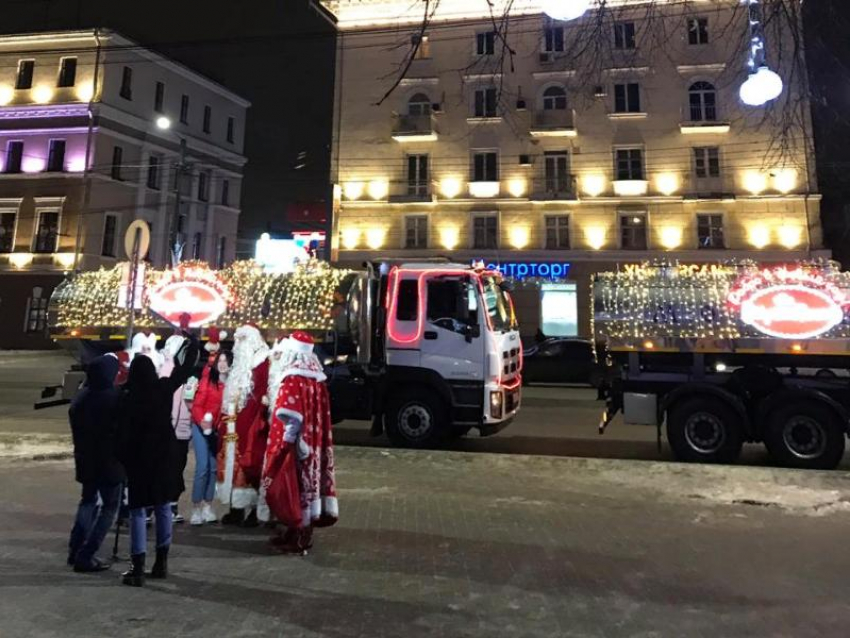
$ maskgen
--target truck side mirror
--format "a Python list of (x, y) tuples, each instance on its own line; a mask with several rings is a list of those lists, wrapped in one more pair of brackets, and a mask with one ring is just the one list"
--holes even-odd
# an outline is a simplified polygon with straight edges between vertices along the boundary
[(481, 335), (480, 325), (476, 324), (467, 325), (464, 330), (464, 335), (467, 342), (471, 343), (473, 339), (479, 338)]

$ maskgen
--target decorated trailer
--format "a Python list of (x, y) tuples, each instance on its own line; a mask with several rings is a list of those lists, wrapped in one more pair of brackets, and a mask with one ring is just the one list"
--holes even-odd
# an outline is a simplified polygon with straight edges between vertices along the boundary
[(594, 329), (597, 339), (605, 342), (618, 371), (606, 391), (607, 406), (599, 427), (602, 433), (617, 413), (622, 412), (626, 423), (658, 426), (659, 440), (664, 425), (668, 442), (679, 461), (732, 463), (738, 458), (744, 442), (762, 442), (778, 464), (804, 468), (835, 468), (842, 459), (850, 426), (850, 328), (850, 275), (833, 262), (809, 262), (764, 266), (751, 262), (698, 265), (656, 263), (625, 267), (621, 271), (598, 274), (593, 281)]

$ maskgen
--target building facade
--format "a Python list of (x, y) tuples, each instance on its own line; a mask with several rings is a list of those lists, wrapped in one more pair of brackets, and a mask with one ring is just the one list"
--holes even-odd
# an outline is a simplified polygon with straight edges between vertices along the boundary
[[(692, 263), (744, 258), (773, 261), (823, 255), (818, 196), (810, 145), (808, 106), (792, 121), (739, 103), (738, 88), (744, 79), (749, 26), (740, 2), (692, 3), (695, 12), (683, 11), (683, 4), (622, 0), (568, 23), (551, 21), (534, 1), (515, 2), (508, 18), (503, 20), (504, 2), (494, 2), (495, 21), (487, 12), (488, 3), (443, 0), (425, 23), (422, 5), (401, 0), (329, 0), (322, 5), (338, 24), (334, 178), (339, 187), (335, 213), (335, 256), (341, 264), (354, 264), (376, 257), (418, 258), (436, 256), (499, 265), (507, 275), (526, 281), (515, 296), (524, 335), (551, 327), (555, 333), (589, 335), (591, 274), (658, 257)], [(790, 85), (789, 93), (799, 96), (799, 87)], [(397, 88), (381, 100), (397, 79)]]
[(232, 260), (234, 255), (243, 165), (243, 138), (248, 102), (214, 82), (110, 30), (99, 30), (0, 36), (0, 347), (42, 347), (49, 344), (45, 331), (47, 301), (56, 285), (71, 271), (111, 267), (125, 258), (124, 231), (133, 220), (142, 219), (150, 224), (152, 237), (148, 260), (157, 267), (169, 262), (169, 230), (177, 212), (176, 186), (179, 169), (181, 200), (177, 229), (184, 246), (183, 256), (219, 264)]

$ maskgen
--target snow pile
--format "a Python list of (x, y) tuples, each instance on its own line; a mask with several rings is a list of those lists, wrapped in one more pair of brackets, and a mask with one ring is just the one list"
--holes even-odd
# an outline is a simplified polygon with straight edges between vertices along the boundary
[(72, 441), (70, 435), (16, 433), (1, 433), (0, 438), (0, 459), (37, 459), (67, 458), (73, 455)]

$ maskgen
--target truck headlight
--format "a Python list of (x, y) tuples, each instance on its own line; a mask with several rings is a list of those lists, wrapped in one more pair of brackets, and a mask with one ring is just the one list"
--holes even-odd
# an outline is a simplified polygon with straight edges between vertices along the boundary
[(501, 390), (490, 392), (490, 413), (492, 418), (499, 419), (503, 417), (503, 394)]

